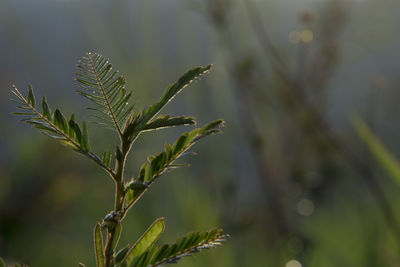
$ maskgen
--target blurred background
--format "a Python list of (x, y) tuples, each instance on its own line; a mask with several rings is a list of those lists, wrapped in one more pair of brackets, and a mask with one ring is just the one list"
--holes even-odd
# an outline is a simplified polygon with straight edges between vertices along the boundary
[[(121, 244), (134, 241), (156, 217), (167, 217), (167, 230), (161, 241), (171, 242), (191, 230), (206, 230), (219, 226), (233, 236), (224, 246), (183, 260), (179, 266), (281, 266), (290, 267), (313, 266), (400, 266), (400, 192), (397, 181), (388, 176), (384, 166), (372, 156), (350, 121), (351, 114), (358, 114), (374, 134), (394, 156), (400, 156), (399, 121), (400, 36), (398, 32), (400, 3), (396, 0), (131, 0), (108, 1), (44, 0), (0, 0), (0, 121), (3, 129), (0, 134), (0, 256), (11, 262), (21, 262), (34, 266), (76, 266), (79, 260), (91, 267), (95, 265), (92, 238), (93, 225), (113, 208), (113, 181), (92, 163), (19, 122), (10, 112), (15, 111), (10, 92), (12, 83), (26, 93), (28, 84), (32, 84), (38, 98), (45, 94), (51, 107), (59, 107), (67, 114), (76, 113), (78, 120), (87, 119), (89, 103), (73, 91), (78, 87), (73, 83), (74, 66), (85, 52), (94, 51), (107, 56), (127, 79), (129, 88), (133, 89), (137, 110), (156, 101), (166, 87), (192, 66), (214, 64), (211, 74), (183, 91), (165, 111), (177, 115), (194, 115), (200, 124), (218, 118), (226, 119), (225, 134), (209, 138), (192, 149), (199, 155), (185, 159), (192, 167), (174, 171), (161, 178), (126, 217)], [(128, 162), (127, 176), (134, 175), (147, 156), (159, 152), (166, 141), (171, 142), (185, 129), (180, 128), (142, 135), (136, 144)], [(112, 133), (91, 124), (88, 129), (96, 153), (115, 148), (117, 140)]]

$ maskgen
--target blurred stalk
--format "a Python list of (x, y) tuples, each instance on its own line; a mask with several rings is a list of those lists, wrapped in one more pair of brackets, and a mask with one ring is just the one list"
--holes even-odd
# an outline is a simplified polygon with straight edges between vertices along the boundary
[[(298, 235), (298, 232), (289, 221), (286, 212), (287, 208), (282, 200), (283, 189), (279, 181), (270, 175), (267, 167), (262, 134), (258, 126), (255, 108), (254, 97), (250, 89), (248, 82), (252, 63), (241, 57), (235, 44), (235, 40), (232, 35), (228, 26), (227, 15), (231, 1), (229, 0), (209, 0), (207, 11), (211, 18), (221, 40), (223, 46), (227, 48), (229, 53), (229, 60), (226, 64), (229, 66), (230, 78), (233, 82), (234, 95), (236, 102), (241, 128), (253, 161), (256, 168), (257, 178), (263, 192), (263, 196), (269, 208), (270, 216), (268, 216), (267, 223), (272, 223), (272, 229), (268, 229), (268, 233), (274, 236), (267, 244), (273, 243), (276, 245), (284, 240), (288, 240), (292, 235)], [(277, 266), (281, 264), (279, 255), (273, 255), (277, 258), (270, 260)]]
[[(318, 135), (322, 142), (327, 144), (357, 173), (363, 178), (381, 211), (388, 226), (396, 236), (397, 240), (400, 245), (400, 229), (393, 210), (381, 186), (375, 178), (373, 170), (370, 165), (366, 164), (359, 155), (356, 154), (334, 133), (329, 124), (323, 117), (318, 109), (309, 101), (305, 92), (305, 86), (294, 80), (288, 73), (290, 73), (286, 67), (281, 57), (269, 40), (267, 32), (264, 27), (258, 11), (253, 5), (252, 0), (243, 0), (253, 29), (257, 39), (264, 49), (264, 55), (268, 61), (272, 62), (274, 70), (280, 79), (286, 85), (281, 88), (286, 90), (281, 96), (287, 108), (295, 119), (305, 131), (312, 131)], [(343, 1), (332, 1), (339, 5), (343, 5)]]

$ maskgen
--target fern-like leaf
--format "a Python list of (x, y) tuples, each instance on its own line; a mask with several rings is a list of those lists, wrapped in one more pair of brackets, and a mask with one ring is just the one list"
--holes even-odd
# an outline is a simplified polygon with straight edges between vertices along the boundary
[[(204, 67), (195, 67), (191, 69), (185, 73), (174, 83), (169, 86), (164, 92), (159, 101), (150, 106), (147, 107), (140, 112), (136, 114), (132, 113), (130, 117), (127, 121), (124, 128), (124, 135), (128, 140), (133, 141), (140, 132), (145, 130), (149, 130), (148, 126), (159, 118), (153, 119), (161, 110), (164, 107), (180, 92), (187, 86), (194, 81), (199, 79), (205, 74), (209, 72), (212, 66), (213, 65), (209, 65)], [(186, 122), (186, 124), (191, 124), (193, 123)]]
[(31, 125), (47, 136), (56, 140), (62, 144), (72, 148), (74, 150), (84, 155), (102, 167), (108, 172), (113, 175), (113, 171), (107, 166), (92, 152), (90, 152), (89, 138), (85, 122), (82, 122), (82, 126), (80, 126), (76, 122), (73, 114), (67, 122), (67, 120), (59, 109), (57, 109), (52, 113), (45, 97), (42, 98), (41, 107), (41, 113), (36, 107), (35, 98), (32, 86), (29, 86), (28, 95), (26, 98), (14, 85), (12, 92), (17, 98), (13, 101), (17, 103), (17, 108), (21, 110), (21, 112), (14, 112), (13, 114), (24, 117), (21, 121)]
[(85, 97), (96, 105), (91, 109), (100, 113), (96, 117), (100, 119), (106, 124), (111, 124), (122, 137), (122, 132), (121, 128), (127, 117), (133, 108), (133, 106), (129, 104), (129, 99), (131, 98), (132, 92), (125, 90), (125, 78), (112, 69), (112, 65), (109, 61), (101, 55), (96, 53), (87, 53), (78, 63), (75, 79), (83, 90), (79, 90), (78, 93)]
[(181, 116), (177, 117), (171, 117), (168, 115), (161, 115), (156, 118), (150, 122), (145, 125), (142, 129), (142, 131), (146, 131), (162, 129), (163, 128), (180, 126), (191, 125), (195, 125), (196, 123), (194, 118), (190, 117)]
[(154, 156), (149, 157), (147, 162), (143, 164), (136, 179), (132, 179), (126, 186), (126, 194), (125, 198), (127, 209), (129, 209), (158, 177), (172, 169), (181, 166), (173, 164), (175, 161), (187, 153), (187, 152), (197, 141), (206, 136), (220, 132), (219, 127), (223, 126), (224, 122), (223, 120), (217, 120), (208, 124), (207, 124), (201, 128), (197, 128), (189, 132), (182, 134), (175, 142), (172, 146), (170, 144), (166, 143), (164, 151)]
[(71, 147), (77, 151), (84, 154), (89, 152), (90, 148), (89, 146), (87, 132), (85, 124), (83, 122), (84, 130), (82, 131), (79, 125), (75, 122), (73, 115), (68, 123), (64, 116), (59, 109), (56, 109), (52, 115), (45, 97), (42, 98), (42, 112), (38, 111), (35, 106), (35, 100), (32, 87), (30, 85), (27, 98), (25, 98), (15, 86), (11, 92), (18, 98), (19, 103), (18, 108), (25, 112), (14, 112), (15, 115), (20, 115), (25, 117), (22, 121), (31, 125), (39, 130), (48, 136), (58, 140), (63, 144)]
[(223, 233), (222, 229), (218, 229), (206, 232), (198, 232), (190, 233), (179, 239), (173, 244), (167, 244), (160, 246), (155, 245), (150, 248), (139, 256), (134, 259), (130, 266), (131, 267), (154, 267), (162, 265), (175, 263), (184, 257), (189, 256), (202, 250), (216, 247), (229, 238), (229, 235)]

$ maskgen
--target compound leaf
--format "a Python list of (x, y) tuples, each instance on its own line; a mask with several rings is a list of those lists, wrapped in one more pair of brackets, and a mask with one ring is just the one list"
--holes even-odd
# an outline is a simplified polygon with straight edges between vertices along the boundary
[(167, 244), (160, 246), (154, 245), (135, 259), (130, 266), (133, 267), (153, 267), (162, 265), (175, 263), (184, 257), (189, 256), (202, 250), (212, 248), (217, 246), (228, 239), (229, 235), (223, 233), (222, 229), (217, 229), (206, 232), (198, 232), (190, 233), (179, 239), (173, 244)]
[[(212, 64), (204, 67), (195, 67), (191, 69), (185, 73), (179, 78), (177, 82), (168, 86), (159, 100), (159, 101), (150, 106), (149, 106), (142, 111), (137, 114), (132, 114), (128, 120), (124, 128), (124, 134), (131, 142), (142, 131), (148, 127), (148, 123), (160, 112), (162, 108), (187, 86), (195, 80), (199, 79), (200, 77), (211, 70)], [(193, 124), (187, 120), (186, 123), (189, 124)]]
[(195, 118), (182, 116), (176, 117), (171, 117), (168, 115), (161, 115), (150, 122), (143, 127), (142, 131), (147, 131), (160, 129), (169, 127), (182, 126), (191, 125), (195, 125), (196, 123), (194, 119)]
[(137, 257), (142, 254), (146, 252), (159, 238), (165, 228), (164, 218), (158, 218), (146, 231), (138, 240), (133, 246), (130, 250), (126, 257), (126, 263), (129, 265), (135, 257)]
[[(205, 125), (201, 128), (197, 128), (189, 132), (182, 134), (175, 142), (172, 146), (168, 144), (164, 145), (166, 150), (154, 156), (149, 157), (147, 162), (142, 165), (137, 180), (132, 182), (141, 184), (147, 188), (157, 178), (171, 169), (179, 167), (181, 165), (175, 165), (174, 162), (185, 154), (197, 141), (206, 136), (220, 132), (218, 128), (223, 126), (224, 122), (223, 120), (217, 120)], [(142, 195), (145, 190), (136, 190), (128, 187), (127, 189), (125, 201), (127, 206), (132, 206), (138, 198)]]
[(17, 108), (30, 111), (29, 113), (25, 112), (23, 113), (15, 112), (14, 115), (25, 116), (25, 118), (21, 121), (29, 124), (38, 129), (44, 134), (61, 142), (62, 144), (70, 146), (75, 150), (86, 155), (89, 150), (89, 142), (86, 128), (86, 137), (85, 142), (81, 142), (83, 137), (80, 133), (80, 128), (74, 120), (73, 114), (68, 124), (60, 109), (56, 109), (52, 115), (45, 97), (42, 98), (42, 112), (40, 112), (33, 106), (34, 100), (33, 88), (30, 85), (27, 99), (24, 97), (17, 88), (13, 87), (12, 93), (17, 97), (20, 104)]
[(119, 134), (123, 134), (121, 128), (127, 117), (133, 108), (133, 105), (129, 105), (129, 101), (133, 93), (125, 89), (125, 78), (116, 71), (112, 70), (112, 65), (109, 61), (101, 55), (96, 53), (87, 53), (78, 63), (75, 79), (83, 90), (79, 90), (77, 92), (95, 104), (91, 109), (96, 111), (108, 118), (102, 122), (110, 122), (118, 132)]
[(209, 65), (204, 67), (195, 67), (191, 69), (182, 75), (178, 80), (178, 81), (168, 87), (164, 92), (162, 96), (158, 102), (149, 107), (144, 110), (143, 115), (146, 118), (151, 119), (170, 101), (184, 88), (197, 79), (206, 73), (211, 69), (212, 65)]
[(20, 121), (27, 123), (40, 130), (45, 135), (58, 141), (62, 144), (70, 147), (74, 150), (86, 156), (104, 169), (112, 176), (113, 172), (108, 165), (103, 164), (101, 160), (94, 153), (90, 151), (89, 139), (86, 124), (82, 122), (82, 132), (79, 126), (75, 121), (74, 115), (72, 115), (68, 123), (59, 109), (56, 109), (52, 115), (51, 111), (45, 97), (42, 98), (42, 112), (38, 111), (34, 106), (34, 95), (32, 87), (29, 87), (28, 95), (26, 98), (14, 85), (11, 91), (17, 98), (14, 102), (18, 103), (17, 108), (22, 110), (25, 112), (13, 112), (16, 115), (25, 117)]

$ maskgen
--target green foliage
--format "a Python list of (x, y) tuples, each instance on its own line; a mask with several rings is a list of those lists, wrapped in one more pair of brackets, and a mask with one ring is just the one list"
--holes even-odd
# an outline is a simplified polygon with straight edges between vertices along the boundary
[(15, 101), (19, 104), (17, 107), (25, 112), (14, 112), (15, 115), (20, 115), (25, 117), (22, 121), (29, 124), (38, 129), (46, 135), (59, 141), (63, 144), (71, 147), (78, 152), (85, 154), (89, 151), (89, 146), (86, 127), (84, 123), (82, 124), (84, 129), (83, 132), (75, 121), (73, 114), (68, 122), (67, 121), (59, 109), (56, 109), (52, 116), (45, 97), (42, 98), (42, 112), (38, 111), (35, 106), (35, 98), (34, 98), (32, 86), (29, 86), (28, 96), (26, 99), (15, 86), (11, 92), (18, 98)]
[[(86, 123), (82, 122), (80, 127), (72, 114), (68, 122), (58, 108), (52, 113), (45, 97), (42, 98), (41, 111), (37, 110), (33, 90), (30, 85), (25, 98), (15, 86), (11, 92), (16, 96), (17, 108), (23, 111), (14, 114), (25, 117), (21, 120), (31, 125), (43, 133), (89, 158), (105, 170), (116, 184), (114, 210), (107, 214), (102, 221), (96, 223), (94, 230), (94, 244), (97, 267), (105, 267), (118, 266), (122, 267), (143, 266), (158, 266), (162, 264), (174, 263), (183, 257), (202, 250), (214, 247), (227, 239), (228, 235), (223, 234), (222, 230), (217, 230), (201, 233), (191, 233), (180, 239), (175, 244), (160, 246), (156, 244), (165, 227), (164, 218), (157, 219), (133, 245), (128, 244), (117, 251), (118, 244), (122, 231), (122, 222), (127, 213), (142, 195), (158, 177), (170, 170), (183, 165), (175, 164), (176, 160), (187, 154), (189, 149), (198, 141), (204, 137), (220, 132), (219, 128), (223, 126), (223, 120), (218, 120), (184, 133), (171, 145), (166, 143), (163, 152), (149, 157), (140, 169), (137, 178), (132, 177), (128, 182), (125, 178), (124, 169), (127, 156), (135, 140), (143, 132), (178, 126), (195, 125), (195, 118), (183, 116), (158, 115), (162, 108), (189, 84), (209, 71), (212, 66), (196, 67), (191, 69), (185, 73), (174, 83), (167, 87), (158, 102), (151, 105), (138, 112), (133, 111), (133, 105), (129, 104), (132, 93), (125, 89), (125, 78), (112, 69), (111, 63), (101, 55), (93, 53), (87, 53), (79, 62), (75, 79), (82, 89), (77, 92), (94, 103), (95, 107), (91, 109), (98, 113), (94, 116), (100, 119), (99, 124), (115, 130), (120, 138), (120, 144), (116, 146), (115, 154), (105, 151), (100, 158), (91, 151)], [(81, 267), (86, 265), (77, 263)], [(114, 162), (116, 167), (111, 167)]]
[(94, 240), (96, 259), (97, 267), (104, 266), (104, 262), (103, 245), (103, 241), (100, 224), (98, 223), (97, 223), (94, 230)]
[(126, 185), (126, 204), (128, 208), (132, 206), (149, 186), (152, 184), (155, 179), (170, 170), (182, 166), (174, 164), (174, 162), (185, 154), (197, 141), (206, 136), (221, 132), (218, 128), (223, 125), (223, 120), (217, 120), (206, 125), (201, 128), (197, 128), (189, 132), (182, 134), (175, 142), (172, 146), (168, 143), (165, 144), (165, 151), (162, 152), (154, 156), (150, 156), (147, 162), (141, 166), (137, 179), (133, 179)]
[(122, 224), (118, 224), (115, 229), (115, 236), (112, 243), (112, 250), (114, 251), (116, 248), (120, 238), (122, 231)]
[(133, 259), (139, 256), (147, 251), (159, 238), (163, 232), (165, 228), (165, 225), (164, 218), (160, 218), (155, 221), (129, 250), (124, 260), (123, 259), (123, 264), (130, 266), (131, 263)]
[(77, 66), (77, 70), (75, 79), (83, 90), (78, 90), (78, 93), (85, 97), (96, 105), (92, 109), (100, 114), (93, 115), (106, 125), (110, 126), (114, 125), (116, 130), (121, 133), (121, 126), (133, 108), (128, 102), (131, 97), (132, 92), (125, 90), (125, 84), (126, 82), (124, 77), (120, 75), (118, 71), (113, 71), (112, 66), (109, 60), (98, 54), (94, 53), (87, 53), (85, 57), (82, 58)]
[(204, 249), (209, 249), (221, 244), (223, 242), (230, 236), (224, 235), (222, 229), (217, 229), (211, 231), (205, 232), (199, 233), (201, 232), (190, 233), (183, 237), (179, 239), (173, 244), (167, 244), (160, 246), (155, 245), (151, 247), (145, 251), (139, 256), (134, 259), (130, 266), (131, 267), (145, 267), (152, 266), (152, 267), (159, 266), (165, 264), (175, 263), (182, 258), (193, 254), (199, 252)]
[(196, 123), (195, 122), (194, 118), (181, 116), (182, 117), (174, 117), (172, 118), (168, 115), (163, 115), (158, 117), (149, 123), (145, 125), (142, 131), (153, 130), (177, 126), (193, 125)]
[(71, 148), (75, 151), (80, 153), (87, 157), (103, 168), (109, 173), (113, 173), (109, 166), (104, 164), (97, 155), (90, 151), (89, 139), (86, 124), (83, 120), (82, 124), (82, 128), (76, 123), (74, 114), (71, 115), (68, 123), (61, 111), (56, 108), (52, 115), (49, 105), (48, 105), (45, 97), (43, 97), (41, 105), (42, 111), (40, 112), (35, 105), (35, 99), (32, 86), (29, 86), (27, 99), (25, 98), (19, 90), (14, 86), (11, 92), (18, 98), (12, 100), (17, 103), (17, 108), (24, 112), (14, 112), (13, 114), (24, 117), (21, 121), (31, 125), (47, 136), (56, 140), (62, 144)]
[(137, 114), (132, 113), (125, 126), (123, 134), (129, 142), (133, 142), (141, 131), (155, 130), (155, 129), (175, 126), (189, 124), (195, 124), (194, 118), (185, 117), (175, 118), (171, 121), (168, 116), (159, 117), (152, 121), (152, 120), (161, 110), (170, 101), (184, 88), (192, 82), (208, 72), (212, 65), (209, 65), (205, 67), (195, 67), (188, 71), (179, 78), (178, 81), (168, 87), (164, 92), (159, 101), (150, 106), (149, 106)]
[(362, 119), (358, 116), (354, 115), (351, 119), (353, 126), (359, 135), (362, 140), (366, 145), (368, 149), (373, 156), (386, 172), (388, 176), (392, 178), (394, 182), (400, 185), (400, 166), (397, 160), (386, 148), (377, 137), (373, 134), (369, 128)]
[(0, 258), (0, 267), (6, 267), (5, 263), (1, 257)]

